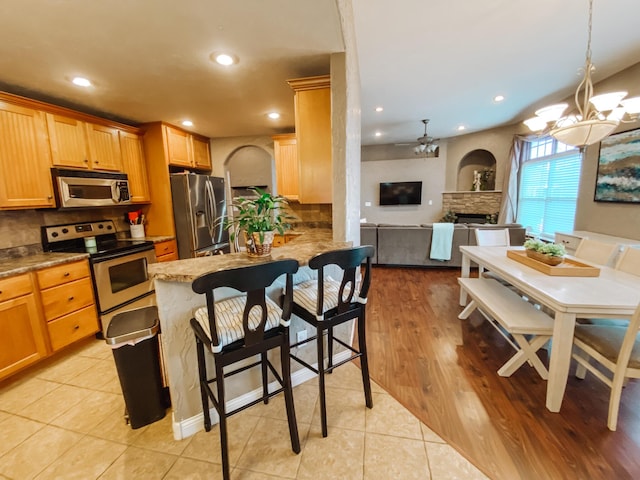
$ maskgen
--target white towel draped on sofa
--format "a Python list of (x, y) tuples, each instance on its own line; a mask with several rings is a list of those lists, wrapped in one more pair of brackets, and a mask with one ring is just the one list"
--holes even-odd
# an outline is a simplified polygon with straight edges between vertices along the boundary
[(454, 229), (454, 223), (433, 223), (433, 232), (430, 253), (430, 258), (434, 260), (439, 260), (446, 261), (451, 259), (451, 254)]

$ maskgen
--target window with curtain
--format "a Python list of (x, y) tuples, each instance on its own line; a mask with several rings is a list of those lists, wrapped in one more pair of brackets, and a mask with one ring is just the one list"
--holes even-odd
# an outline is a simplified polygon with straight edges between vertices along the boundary
[(574, 224), (582, 160), (582, 154), (577, 148), (565, 145), (550, 137), (544, 137), (528, 143), (520, 174), (520, 182), (517, 221), (526, 227), (529, 234), (552, 239), (557, 231), (570, 231), (574, 229)]

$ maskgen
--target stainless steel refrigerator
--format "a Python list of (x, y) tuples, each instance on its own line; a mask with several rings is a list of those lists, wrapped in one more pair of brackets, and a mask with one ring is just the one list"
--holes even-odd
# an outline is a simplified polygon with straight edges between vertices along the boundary
[(227, 209), (225, 182), (224, 178), (195, 174), (172, 174), (170, 179), (172, 194), (172, 199), (178, 249), (180, 259), (230, 252), (228, 231), (223, 228), (223, 224)]

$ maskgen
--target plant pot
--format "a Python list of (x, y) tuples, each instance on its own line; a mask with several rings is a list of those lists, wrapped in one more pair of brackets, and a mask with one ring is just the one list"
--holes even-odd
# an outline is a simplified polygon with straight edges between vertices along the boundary
[(246, 254), (252, 257), (264, 257), (270, 255), (274, 237), (274, 231), (264, 232), (252, 232), (250, 237), (244, 230), (243, 232), (245, 240)]
[(551, 266), (556, 266), (560, 264), (564, 261), (563, 257), (556, 256), (552, 256), (538, 252), (533, 250), (527, 249), (526, 252), (527, 257), (531, 258)]

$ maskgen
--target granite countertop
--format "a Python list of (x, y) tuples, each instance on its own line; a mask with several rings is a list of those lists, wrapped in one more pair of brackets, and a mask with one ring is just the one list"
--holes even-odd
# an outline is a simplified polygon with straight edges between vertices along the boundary
[(166, 241), (175, 240), (175, 236), (167, 236), (169, 235), (162, 236), (146, 236), (142, 238), (135, 238), (135, 239), (131, 237), (130, 232), (121, 231), (116, 233), (118, 240), (129, 241), (137, 241), (141, 240), (152, 241), (155, 243), (160, 243)]
[(0, 260), (0, 278), (7, 277), (54, 266), (61, 264), (68, 263), (89, 258), (88, 253), (55, 253), (42, 253), (16, 258), (4, 259)]
[(333, 242), (332, 233), (330, 229), (297, 229), (289, 233), (300, 234), (294, 239), (280, 247), (273, 248), (270, 256), (262, 258), (249, 257), (246, 253), (242, 252), (157, 263), (148, 266), (148, 270), (151, 277), (158, 280), (181, 282), (191, 282), (196, 278), (206, 273), (243, 267), (276, 260), (287, 259), (296, 259), (302, 265), (306, 265), (311, 258), (317, 254), (332, 250), (351, 247), (353, 242)]

